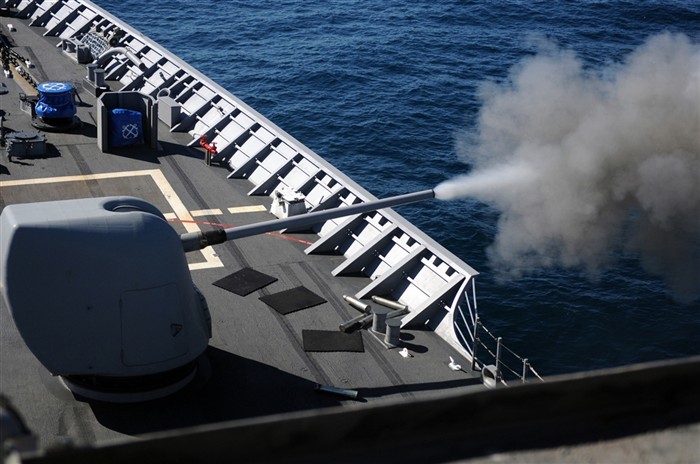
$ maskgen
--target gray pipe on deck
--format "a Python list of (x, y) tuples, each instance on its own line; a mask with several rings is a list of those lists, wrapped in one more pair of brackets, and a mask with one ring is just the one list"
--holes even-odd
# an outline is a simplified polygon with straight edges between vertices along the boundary
[(210, 231), (186, 233), (181, 235), (182, 244), (185, 252), (196, 251), (211, 245), (222, 243), (226, 241), (258, 235), (287, 228), (293, 228), (310, 226), (327, 220), (354, 215), (407, 204), (433, 199), (435, 195), (432, 189), (405, 194), (343, 207), (303, 214), (286, 218), (273, 220), (226, 229), (219, 229)]
[(108, 49), (99, 56), (93, 63), (102, 66), (107, 60), (110, 56), (120, 53), (124, 55), (134, 64), (142, 69), (146, 68), (144, 64), (135, 54), (123, 47), (116, 47)]

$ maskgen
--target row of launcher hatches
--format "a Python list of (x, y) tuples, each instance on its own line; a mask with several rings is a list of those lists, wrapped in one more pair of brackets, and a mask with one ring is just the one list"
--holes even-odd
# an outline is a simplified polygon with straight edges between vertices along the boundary
[[(338, 180), (337, 170), (306, 149), (300, 149), (274, 125), (258, 115), (253, 110), (186, 64), (116, 19), (92, 5), (73, 0), (46, 2), (24, 0), (16, 2), (20, 15), (32, 19), (31, 25), (46, 28), (46, 35), (90, 44), (92, 48), (118, 30), (122, 39), (119, 45), (133, 53), (132, 57), (117, 53), (103, 64), (105, 80), (123, 84), (121, 91), (137, 91), (157, 99), (160, 113), (167, 107), (170, 112), (169, 124), (171, 132), (189, 132), (192, 137), (191, 146), (197, 146), (202, 136), (215, 143), (218, 151), (212, 161), (231, 168), (230, 178), (246, 178), (256, 186), (248, 194), (273, 196), (276, 189), (283, 186), (303, 195), (307, 210), (320, 210), (363, 201), (352, 188)], [(399, 219), (395, 213), (385, 211), (328, 221), (318, 226), (316, 232), (321, 238), (305, 252), (310, 253), (341, 253), (348, 259), (333, 271), (333, 275), (366, 275), (372, 282), (355, 296), (366, 299), (369, 295), (384, 295), (408, 305), (410, 313), (403, 318), (403, 326), (426, 324), (470, 358), (476, 310), (474, 279), (477, 273), (470, 269), (457, 268), (436, 255), (437, 244), (425, 245), (426, 238), (411, 225)], [(443, 249), (438, 251), (443, 257), (451, 255)], [(459, 318), (458, 329), (455, 334), (455, 323)], [(461, 334), (462, 344), (456, 339)]]

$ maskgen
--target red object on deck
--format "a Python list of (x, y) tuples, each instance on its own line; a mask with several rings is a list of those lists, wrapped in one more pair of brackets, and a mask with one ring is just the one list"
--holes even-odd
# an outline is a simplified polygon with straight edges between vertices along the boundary
[(200, 139), (200, 144), (208, 153), (213, 154), (217, 154), (216, 144), (215, 142), (211, 143), (212, 144), (207, 143), (207, 139), (206, 135), (202, 135)]

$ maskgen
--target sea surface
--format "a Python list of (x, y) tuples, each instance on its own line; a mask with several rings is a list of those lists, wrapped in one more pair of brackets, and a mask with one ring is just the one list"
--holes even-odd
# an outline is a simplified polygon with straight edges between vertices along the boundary
[[(700, 44), (700, 3), (696, 1), (605, 1), (571, 2), (532, 1), (334, 0), (319, 2), (280, 0), (275, 2), (207, 0), (95, 0), (100, 5), (170, 50), (249, 104), (303, 144), (318, 153), (378, 197), (426, 189), (472, 168), (457, 148), (458, 135), (475, 128), (481, 104), (479, 94), (485, 83), (505, 84), (512, 69), (534, 54), (542, 38), (576, 54), (587, 69), (603, 72), (621, 62), (651, 36), (666, 32), (685, 34), (694, 45)], [(637, 257), (615, 250), (612, 263), (594, 276), (579, 269), (550, 268), (533, 270), (518, 278), (504, 279), (491, 263), (486, 250), (494, 241), (499, 211), (492, 206), (470, 199), (402, 207), (400, 213), (481, 273), (477, 282), (478, 310), (486, 326), (518, 354), (527, 358), (542, 376), (700, 354), (700, 300), (680, 305), (669, 293), (661, 279), (644, 271)]]

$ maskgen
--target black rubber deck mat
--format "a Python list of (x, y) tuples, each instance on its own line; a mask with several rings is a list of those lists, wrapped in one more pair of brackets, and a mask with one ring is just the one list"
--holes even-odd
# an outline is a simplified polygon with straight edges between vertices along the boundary
[(250, 268), (244, 268), (212, 283), (212, 284), (241, 296), (245, 296), (278, 280), (277, 278), (265, 274)]
[(279, 313), (284, 315), (324, 303), (326, 300), (312, 292), (312, 291), (302, 286), (297, 287), (274, 294), (262, 296), (259, 299), (267, 304)]
[(364, 347), (361, 332), (345, 333), (335, 330), (336, 331), (317, 330), (303, 329), (302, 334), (304, 351), (311, 352), (337, 352), (341, 351), (350, 352), (364, 352)]

